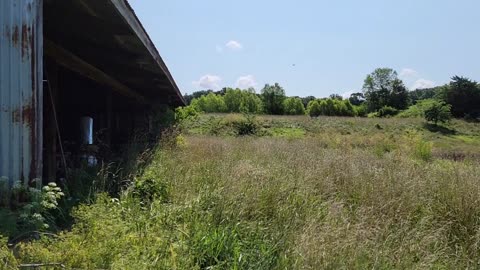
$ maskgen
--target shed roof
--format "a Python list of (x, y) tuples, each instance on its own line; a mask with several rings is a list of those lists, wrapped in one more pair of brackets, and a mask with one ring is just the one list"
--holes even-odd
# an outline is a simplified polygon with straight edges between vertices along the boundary
[(128, 89), (131, 89), (150, 103), (166, 103), (177, 106), (186, 104), (183, 97), (165, 63), (132, 8), (126, 0), (77, 0), (73, 1), (45, 0), (44, 16), (46, 39), (45, 45), (55, 44), (56, 48), (61, 48), (113, 78)]

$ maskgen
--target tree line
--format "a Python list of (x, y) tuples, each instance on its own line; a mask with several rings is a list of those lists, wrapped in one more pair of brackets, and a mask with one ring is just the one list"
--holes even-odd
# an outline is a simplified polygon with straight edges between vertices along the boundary
[(282, 115), (303, 115), (307, 114), (313, 117), (322, 115), (329, 116), (393, 116), (414, 106), (419, 102), (425, 100), (432, 100), (428, 104), (434, 104), (436, 109), (444, 112), (448, 110), (454, 117), (462, 117), (476, 119), (480, 118), (480, 85), (476, 82), (464, 77), (454, 76), (449, 84), (429, 89), (420, 89), (409, 91), (394, 69), (386, 68), (379, 68), (366, 76), (361, 92), (351, 94), (349, 98), (344, 98), (337, 94), (333, 94), (326, 98), (316, 98), (312, 96), (304, 97), (287, 97), (284, 88), (277, 83), (271, 85), (267, 84), (258, 94), (253, 88), (247, 90), (228, 88), (224, 88), (219, 91), (208, 90), (195, 92), (185, 96), (187, 103), (195, 110), (208, 113), (244, 113)]

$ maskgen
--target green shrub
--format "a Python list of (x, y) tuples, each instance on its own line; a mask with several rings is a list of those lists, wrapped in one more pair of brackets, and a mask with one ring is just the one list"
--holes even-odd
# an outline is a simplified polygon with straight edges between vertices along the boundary
[(134, 186), (133, 193), (141, 200), (145, 202), (152, 202), (156, 200), (163, 203), (169, 201), (169, 188), (166, 182), (161, 180), (156, 179), (150, 177), (155, 177), (154, 175), (150, 176), (148, 172), (144, 176), (134, 182)]
[(180, 123), (187, 120), (194, 119), (198, 117), (199, 113), (195, 107), (196, 106), (189, 105), (191, 106), (182, 107), (178, 107), (175, 111), (175, 120), (179, 123)]
[(425, 119), (429, 122), (433, 122), (436, 126), (439, 122), (444, 123), (449, 121), (452, 117), (451, 110), (451, 105), (449, 105), (443, 102), (437, 102), (432, 102), (425, 110)]
[(252, 135), (254, 135), (258, 132), (259, 126), (254, 115), (244, 115), (244, 117), (232, 123), (238, 136)]
[(427, 100), (422, 100), (418, 101), (415, 105), (410, 106), (407, 110), (400, 112), (397, 116), (401, 118), (412, 118), (419, 117), (423, 118), (425, 115), (425, 110), (433, 103), (437, 102), (436, 100), (432, 99), (425, 99)]
[(8, 249), (7, 244), (7, 239), (0, 235), (0, 268), (1, 270), (14, 269), (18, 269), (18, 265), (15, 257), (14, 256), (13, 252)]
[(368, 109), (366, 105), (366, 103), (362, 103), (364, 104), (358, 106), (354, 106), (355, 114), (360, 117), (366, 117), (368, 114), (368, 110), (366, 109)]
[(378, 112), (378, 117), (392, 117), (398, 114), (399, 112), (398, 110), (392, 107), (388, 106), (383, 106)]

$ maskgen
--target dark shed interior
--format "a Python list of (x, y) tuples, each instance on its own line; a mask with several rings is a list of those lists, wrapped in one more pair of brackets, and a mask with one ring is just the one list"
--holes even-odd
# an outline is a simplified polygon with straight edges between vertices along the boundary
[[(159, 108), (175, 107), (184, 104), (183, 98), (167, 68), (135, 14), (126, 1), (120, 0), (77, 0), (73, 1), (53, 0), (44, 0), (44, 108), (43, 113), (44, 125), (43, 140), (44, 180), (51, 181), (59, 177), (62, 166), (74, 166), (82, 157), (91, 156), (102, 159), (114, 152), (129, 141), (135, 130), (147, 131), (151, 129), (153, 112), (158, 113)], [(84, 117), (93, 118), (93, 143), (86, 145), (80, 138), (83, 133), (81, 122)]]

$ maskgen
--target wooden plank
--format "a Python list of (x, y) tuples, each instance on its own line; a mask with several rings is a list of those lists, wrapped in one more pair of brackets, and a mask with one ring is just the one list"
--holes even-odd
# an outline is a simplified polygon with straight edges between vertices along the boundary
[(125, 96), (133, 98), (143, 104), (148, 104), (148, 100), (128, 87), (92, 65), (82, 59), (71, 52), (47, 39), (44, 42), (45, 54), (55, 60), (60, 65), (85, 77), (104, 85), (110, 86), (115, 91)]

